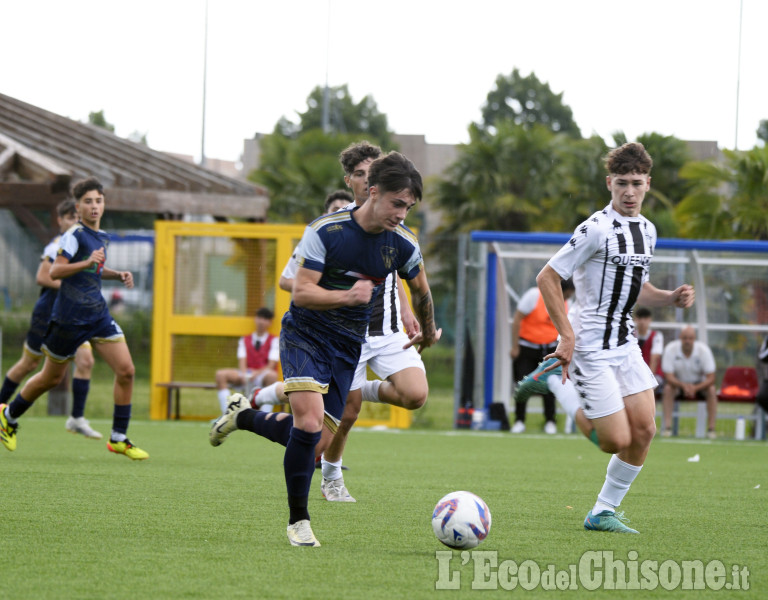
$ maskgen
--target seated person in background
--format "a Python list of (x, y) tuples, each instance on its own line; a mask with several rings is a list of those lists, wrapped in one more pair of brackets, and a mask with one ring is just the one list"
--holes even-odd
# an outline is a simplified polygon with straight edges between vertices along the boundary
[[(521, 297), (513, 317), (511, 336), (511, 347), (510, 354), (513, 361), (513, 373), (516, 381), (520, 382), (535, 369), (544, 358), (555, 351), (558, 341), (558, 333), (551, 321), (538, 288), (534, 286), (526, 291)], [(523, 433), (526, 428), (525, 424), (527, 401), (530, 394), (524, 393), (520, 394), (515, 392), (515, 421), (511, 429), (511, 433)], [(555, 397), (548, 389), (543, 395), (545, 425), (543, 430), (548, 434), (555, 434), (557, 430), (555, 420)], [(575, 289), (572, 280), (561, 280), (561, 287), (565, 301), (566, 313), (568, 310), (568, 300), (574, 293)]]
[(675, 400), (693, 400), (704, 399), (707, 403), (708, 427), (707, 438), (716, 439), (715, 427), (717, 407), (717, 399), (715, 387), (715, 362), (711, 349), (705, 344), (696, 340), (696, 330), (691, 326), (685, 326), (680, 333), (680, 339), (669, 343), (665, 348), (662, 359), (662, 367), (666, 383), (663, 392), (663, 425), (662, 436), (667, 437), (671, 436), (671, 419)]
[(230, 395), (229, 386), (245, 388), (246, 394), (252, 387), (261, 387), (269, 385), (277, 381), (278, 377), (277, 370), (279, 359), (279, 338), (270, 334), (269, 330), (275, 314), (269, 308), (261, 307), (255, 314), (256, 331), (239, 339), (237, 351), (238, 369), (227, 368), (217, 370), (215, 377), (217, 388), (217, 394), (222, 414), (226, 413), (228, 396)]
[(663, 391), (664, 377), (661, 362), (662, 356), (664, 349), (664, 335), (659, 331), (650, 329), (652, 314), (651, 310), (645, 307), (638, 307), (633, 312), (634, 323), (636, 328), (636, 334), (643, 358), (655, 376), (660, 387), (656, 389), (657, 395)]

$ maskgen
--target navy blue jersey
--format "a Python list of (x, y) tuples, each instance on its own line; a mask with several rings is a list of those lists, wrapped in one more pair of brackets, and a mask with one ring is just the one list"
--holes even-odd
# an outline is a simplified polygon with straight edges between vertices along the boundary
[[(51, 315), (58, 289), (42, 286), (40, 293), (32, 312), (32, 321), (37, 322), (44, 323), (43, 332), (44, 333)], [(41, 257), (41, 261), (54, 261), (58, 251), (61, 235), (57, 235), (46, 246)]]
[[(101, 292), (101, 277), (104, 264), (100, 263), (63, 279), (53, 307), (52, 320), (73, 325), (86, 325), (100, 320), (109, 313), (107, 304)], [(109, 241), (109, 235), (101, 230), (95, 231), (78, 222), (61, 237), (58, 254), (68, 259), (71, 263), (80, 262), (87, 259), (94, 251), (104, 247), (105, 257)]]
[(317, 219), (308, 225), (299, 246), (297, 261), (299, 266), (323, 273), (318, 283), (322, 288), (330, 290), (348, 290), (360, 279), (371, 280), (375, 285), (371, 300), (368, 304), (327, 310), (314, 310), (298, 307), (292, 301), (290, 310), (297, 327), (311, 327), (327, 335), (364, 342), (367, 327), (373, 304), (388, 275), (396, 270), (403, 279), (410, 280), (417, 276), (423, 267), (423, 261), (416, 237), (408, 228), (401, 224), (395, 230), (372, 234), (365, 232), (351, 216), (355, 210), (343, 210)]

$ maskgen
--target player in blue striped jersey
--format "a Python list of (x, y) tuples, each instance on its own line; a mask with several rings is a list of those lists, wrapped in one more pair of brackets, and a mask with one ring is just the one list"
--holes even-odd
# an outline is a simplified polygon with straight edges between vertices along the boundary
[[(650, 187), (652, 159), (641, 143), (628, 143), (610, 152), (606, 158), (606, 185), (611, 194), (611, 203), (578, 227), (569, 242), (562, 247), (540, 272), (537, 281), (549, 313), (561, 337), (556, 352), (546, 357), (556, 359), (544, 372), (562, 365), (564, 379), (569, 375), (578, 394), (580, 407), (573, 402), (563, 406), (583, 433), (607, 453), (612, 454), (604, 485), (593, 508), (586, 516), (585, 529), (638, 533), (624, 524), (623, 513), (615, 512), (643, 465), (655, 432), (655, 377), (643, 359), (634, 331), (631, 311), (637, 302), (647, 306), (675, 306), (686, 309), (694, 304), (694, 289), (686, 283), (674, 290), (660, 290), (649, 282), (649, 269), (655, 248), (656, 230), (652, 223), (640, 214), (644, 197)], [(580, 317), (575, 328), (570, 324), (564, 311), (560, 280), (572, 277), (574, 281)]]
[(62, 281), (52, 311), (51, 320), (42, 348), (46, 358), (42, 370), (29, 379), (9, 405), (0, 405), (0, 441), (10, 450), (15, 450), (17, 441), (18, 419), (30, 408), (36, 399), (61, 381), (69, 364), (81, 344), (89, 340), (115, 373), (113, 427), (107, 447), (112, 452), (123, 454), (134, 460), (147, 459), (149, 454), (132, 444), (126, 435), (131, 413), (131, 400), (135, 370), (123, 332), (112, 318), (101, 292), (101, 279), (121, 280), (128, 289), (133, 286), (132, 274), (127, 271), (118, 271), (105, 267), (109, 235), (99, 228), (104, 211), (103, 187), (97, 179), (92, 177), (76, 182), (73, 189), (79, 221), (62, 236), (58, 254), (50, 270), (51, 279)]

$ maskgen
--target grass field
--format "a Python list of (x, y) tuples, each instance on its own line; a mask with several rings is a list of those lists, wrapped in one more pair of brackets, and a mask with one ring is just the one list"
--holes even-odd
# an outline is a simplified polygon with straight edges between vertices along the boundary
[[(345, 456), (345, 479), (357, 504), (331, 504), (321, 499), (318, 476), (314, 478), (309, 506), (320, 548), (289, 547), (285, 533), (287, 514), (282, 466), (282, 448), (246, 432), (235, 432), (221, 448), (209, 447), (207, 423), (134, 420), (128, 433), (152, 458), (140, 463), (107, 452), (105, 444), (65, 433), (63, 418), (29, 416), (22, 421), (16, 453), (0, 449), (4, 498), (0, 597), (21, 599), (328, 598), (417, 598), (470, 595), (477, 561), (454, 551), (449, 570), (463, 591), (435, 590), (439, 572), (436, 552), (445, 550), (432, 535), (430, 519), (435, 502), (448, 491), (467, 488), (485, 499), (494, 517), (490, 535), (477, 550), (496, 552), (499, 563), (510, 560), (567, 570), (589, 551), (612, 551), (617, 559), (723, 562), (730, 583), (732, 565), (749, 568), (749, 591), (719, 592), (743, 598), (765, 598), (768, 593), (766, 503), (768, 449), (763, 442), (656, 440), (648, 461), (622, 506), (641, 536), (584, 532), (581, 523), (603, 481), (607, 457), (581, 437), (425, 430), (353, 432)], [(547, 592), (539, 588), (511, 592), (529, 598), (564, 594), (571, 598), (586, 598), (598, 592), (607, 598), (648, 597), (649, 591), (577, 590)], [(696, 598), (715, 593), (657, 589), (656, 596)], [(109, 420), (92, 419), (93, 426), (107, 433)], [(477, 592), (494, 597), (511, 591)], [(699, 462), (687, 461), (698, 453)]]

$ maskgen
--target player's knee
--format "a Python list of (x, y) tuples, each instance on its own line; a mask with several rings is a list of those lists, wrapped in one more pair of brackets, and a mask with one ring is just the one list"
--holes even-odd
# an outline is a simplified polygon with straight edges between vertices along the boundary
[(428, 387), (426, 386), (407, 391), (403, 396), (403, 406), (409, 410), (416, 410), (422, 407), (426, 403), (428, 395)]
[(127, 365), (119, 367), (115, 372), (115, 375), (119, 383), (123, 384), (132, 383), (134, 379), (135, 375), (135, 368), (132, 363)]
[(76, 367), (82, 371), (90, 372), (93, 369), (95, 362), (93, 355), (87, 354), (88, 355), (76, 357), (75, 361)]
[(611, 454), (616, 454), (626, 449), (631, 443), (632, 439), (628, 432), (613, 432), (610, 436), (602, 437), (598, 436), (598, 441), (600, 449), (604, 452)]
[(648, 422), (634, 426), (632, 434), (633, 442), (638, 445), (645, 446), (650, 444), (656, 434), (656, 425), (655, 420), (649, 420)]

